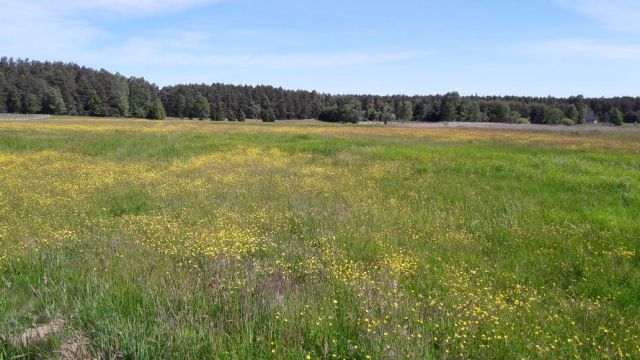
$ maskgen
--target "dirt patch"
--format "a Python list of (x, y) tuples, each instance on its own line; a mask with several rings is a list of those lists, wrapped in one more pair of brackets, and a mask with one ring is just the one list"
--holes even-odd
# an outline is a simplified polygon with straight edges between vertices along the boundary
[(66, 321), (58, 319), (53, 321), (48, 324), (42, 325), (35, 328), (29, 329), (24, 332), (18, 336), (13, 336), (8, 338), (8, 342), (14, 346), (18, 347), (19, 346), (26, 347), (32, 344), (44, 341), (51, 335), (61, 332), (63, 329)]
[[(47, 341), (53, 335), (63, 332), (66, 325), (64, 320), (58, 319), (46, 324), (24, 331), (22, 334), (3, 339), (15, 347), (27, 347)], [(56, 353), (60, 354), (58, 358), (62, 360), (91, 360), (95, 359), (91, 354), (89, 350), (89, 340), (80, 333), (76, 331), (71, 338), (67, 339)]]
[(92, 360), (94, 359), (91, 355), (88, 349), (89, 347), (89, 340), (80, 333), (76, 332), (73, 337), (63, 344), (60, 349), (60, 360)]

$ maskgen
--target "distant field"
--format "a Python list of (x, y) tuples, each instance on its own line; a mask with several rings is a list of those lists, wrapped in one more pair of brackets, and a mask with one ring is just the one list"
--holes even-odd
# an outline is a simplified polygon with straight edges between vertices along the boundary
[(309, 121), (268, 124), (73, 118), (0, 123), (0, 359), (26, 358), (179, 359), (185, 358), (396, 359), (640, 358), (640, 132), (585, 132), (513, 131), (505, 129), (425, 128), (330, 125)]

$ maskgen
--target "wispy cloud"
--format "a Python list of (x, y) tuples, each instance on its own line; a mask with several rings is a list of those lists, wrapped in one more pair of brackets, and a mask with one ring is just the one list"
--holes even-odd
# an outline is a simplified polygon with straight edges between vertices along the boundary
[(521, 48), (524, 52), (545, 56), (584, 56), (617, 60), (640, 60), (640, 44), (627, 44), (613, 43), (583, 39), (557, 39), (555, 40), (531, 43), (526, 45)]
[(611, 30), (627, 32), (640, 32), (640, 1), (636, 0), (554, 0), (560, 5), (589, 17), (601, 23)]
[[(296, 53), (213, 53), (206, 49), (216, 48), (208, 45), (207, 41), (210, 37), (203, 33), (187, 32), (175, 32), (169, 36), (163, 36), (155, 38), (145, 38), (139, 37), (130, 39), (118, 47), (106, 49), (104, 53), (115, 55), (116, 61), (124, 65), (137, 65), (144, 64), (155, 65), (200, 66), (244, 67), (259, 68), (332, 68), (365, 65), (398, 63), (423, 58), (431, 53), (424, 51), (402, 51), (366, 52), (351, 51), (347, 52), (318, 52)], [(96, 58), (103, 56), (103, 51), (91, 55)]]
[[(0, 12), (0, 55), (7, 55), (40, 59), (66, 60), (89, 64), (104, 64), (107, 58), (112, 66), (144, 65), (175, 66), (210, 66), (234, 68), (284, 69), (295, 68), (299, 69), (342, 68), (360, 65), (391, 64), (424, 58), (429, 53), (422, 51), (317, 51), (285, 51), (281, 52), (235, 51), (219, 46), (218, 34), (202, 31), (171, 29), (156, 29), (143, 36), (131, 36), (114, 44), (111, 34), (94, 23), (87, 21), (82, 15), (90, 9), (99, 8), (107, 11), (151, 14), (172, 9), (182, 9), (220, 1), (216, 0), (161, 0), (157, 1), (147, 0), (130, 1), (126, 0), (70, 0), (56, 6), (42, 0), (11, 1), (0, 0), (0, 6), (4, 11)], [(105, 45), (96, 47), (96, 43)]]
[(126, 14), (155, 14), (170, 11), (178, 11), (219, 2), (222, 0), (72, 0), (67, 2), (67, 6), (71, 6), (76, 8), (93, 9), (99, 9)]
[(109, 13), (115, 13), (119, 15), (134, 16), (156, 15), (160, 13), (180, 11), (223, 1), (224, 0), (69, 0), (57, 2), (46, 0), (23, 0), (19, 1), (9, 0), (0, 0), (0, 4), (3, 8), (7, 6), (14, 9), (18, 6), (24, 8), (35, 8), (41, 10), (46, 10), (63, 14), (67, 14), (95, 10), (99, 10)]
[(20, 2), (0, 0), (0, 48), (0, 52), (4, 55), (25, 57), (26, 56), (33, 57), (46, 56), (52, 53), (63, 53), (74, 50), (86, 43), (97, 38), (103, 37), (106, 33), (83, 19), (57, 9), (53, 6), (40, 6), (37, 2), (29, 1)]
[[(46, 59), (81, 61), (98, 44), (112, 37), (112, 31), (101, 26), (99, 21), (94, 21), (96, 16), (108, 15), (153, 16), (163, 12), (183, 10), (207, 4), (220, 2), (220, 0), (71, 0), (60, 2), (41, 0), (0, 0), (0, 55)], [(190, 37), (182, 36), (180, 44), (172, 44), (175, 48), (188, 47), (192, 44), (201, 41), (206, 34), (191, 31)]]

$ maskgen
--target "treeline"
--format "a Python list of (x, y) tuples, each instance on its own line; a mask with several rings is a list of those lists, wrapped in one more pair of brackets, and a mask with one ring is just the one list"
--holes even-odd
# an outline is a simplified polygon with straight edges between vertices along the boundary
[(319, 94), (315, 91), (287, 90), (270, 86), (240, 86), (221, 84), (194, 84), (190, 85), (180, 85), (164, 87), (159, 93), (169, 117), (192, 118), (218, 120), (243, 120), (247, 118), (256, 119), (261, 118), (266, 121), (277, 119), (304, 119), (317, 118), (322, 110), (330, 103), (332, 96), (323, 94)]
[(620, 124), (624, 122), (635, 123), (640, 121), (640, 97), (593, 98), (589, 99), (582, 96), (575, 96), (567, 98), (541, 97), (483, 97), (475, 96), (463, 97), (454, 92), (443, 95), (415, 96), (338, 95), (320, 94), (315, 91), (287, 90), (270, 86), (240, 86), (221, 84), (193, 84), (164, 87), (159, 93), (169, 117), (221, 120), (243, 120), (247, 118), (260, 118), (266, 121), (277, 119), (318, 119), (331, 122), (388, 121), (481, 121), (514, 123), (559, 124), (570, 125), (598, 121)]
[(544, 97), (546, 98), (509, 96), (503, 97), (484, 97), (474, 96), (462, 97), (456, 91), (444, 95), (422, 96), (378, 96), (364, 95), (339, 97), (337, 103), (320, 113), (319, 118), (326, 121), (357, 122), (363, 119), (373, 121), (417, 121), (446, 122), (450, 121), (558, 124), (571, 125), (597, 121), (610, 122), (620, 126), (623, 122), (636, 123), (640, 121), (640, 98), (627, 97), (586, 99), (582, 95), (565, 98)]
[(337, 95), (319, 93), (315, 91), (287, 90), (270, 86), (241, 86), (222, 84), (196, 84), (168, 86), (161, 89), (141, 78), (129, 78), (103, 70), (97, 71), (74, 64), (42, 62), (1, 58), (0, 63), (0, 112), (42, 113), (80, 115), (142, 117), (160, 119), (166, 117), (242, 121), (248, 118), (259, 118), (266, 121), (313, 118), (332, 122), (385, 121), (480, 121), (545, 124), (575, 124), (598, 121), (619, 124), (640, 122), (640, 97), (588, 98), (574, 96), (569, 98), (504, 96), (500, 97), (461, 96), (455, 92), (442, 95), (417, 96)]
[(34, 113), (99, 116), (113, 116), (160, 119), (167, 116), (160, 100), (158, 87), (141, 78), (127, 78), (119, 74), (113, 74), (104, 70), (98, 71), (73, 64), (58, 62), (43, 62), (24, 60), (15, 60), (2, 57), (0, 61), (0, 112), (19, 113)]

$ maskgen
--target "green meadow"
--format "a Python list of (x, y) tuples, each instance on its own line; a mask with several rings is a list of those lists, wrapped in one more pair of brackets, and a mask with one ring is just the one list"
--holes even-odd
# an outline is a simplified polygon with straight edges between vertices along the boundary
[(71, 118), (55, 118), (41, 121), (0, 123), (0, 359), (182, 359), (186, 358), (255, 359), (479, 359), (640, 358), (640, 132), (579, 131), (579, 127), (560, 132), (506, 129), (426, 129), (306, 122), (248, 123)]

